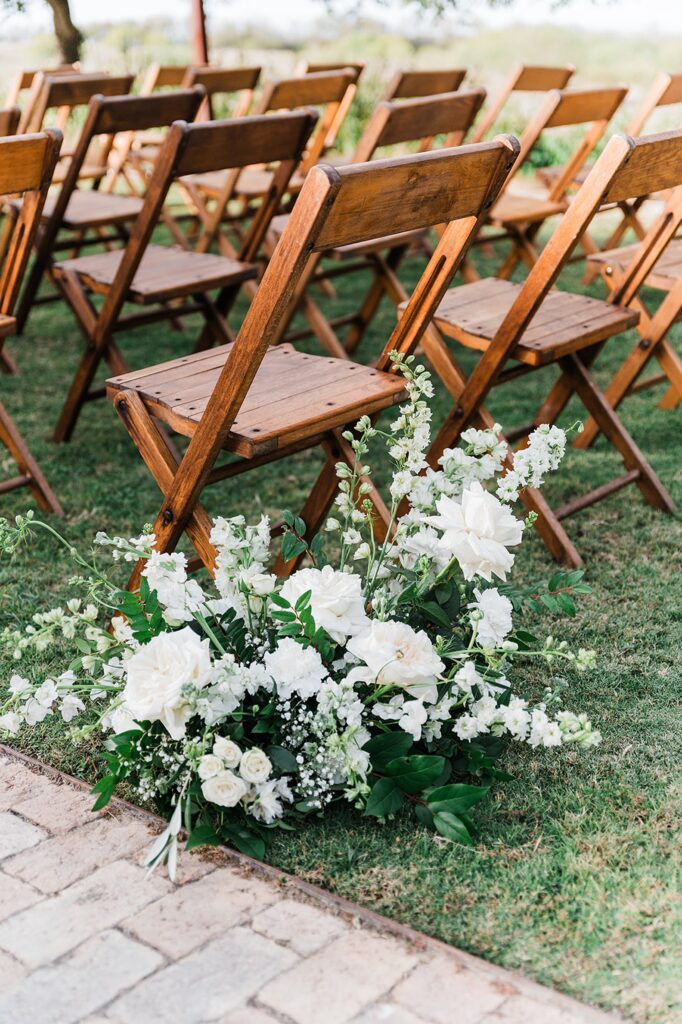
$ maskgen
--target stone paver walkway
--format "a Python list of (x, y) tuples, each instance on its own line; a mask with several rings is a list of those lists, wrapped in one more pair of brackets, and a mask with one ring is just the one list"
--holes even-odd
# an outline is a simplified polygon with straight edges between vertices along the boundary
[(21, 1024), (305, 1024), (603, 1024), (615, 1019), (371, 914), (270, 869), (253, 868), (244, 858), (220, 853), (182, 855), (178, 885), (158, 873), (149, 878), (139, 862), (157, 821), (121, 802), (94, 816), (90, 811), (92, 797), (77, 785), (0, 751), (0, 1021)]

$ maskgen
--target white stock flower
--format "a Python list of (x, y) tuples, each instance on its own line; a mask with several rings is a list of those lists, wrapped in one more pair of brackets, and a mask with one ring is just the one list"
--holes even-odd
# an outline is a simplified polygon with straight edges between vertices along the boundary
[(163, 617), (170, 625), (192, 620), (194, 612), (200, 609), (204, 601), (203, 592), (197, 580), (187, 580), (187, 557), (181, 553), (161, 553), (154, 550), (146, 563), (143, 574), (152, 590), (156, 591), (159, 602), (164, 609)]
[(364, 662), (369, 671), (360, 668), (353, 670), (357, 677), (380, 686), (393, 685), (403, 688), (410, 694), (433, 702), (436, 698), (436, 682), (444, 669), (444, 664), (438, 656), (427, 634), (422, 631), (415, 631), (407, 624), (391, 620), (385, 621), (374, 620), (364, 633), (351, 639), (347, 645), (348, 651)]
[(484, 687), (484, 681), (478, 672), (473, 661), (467, 661), (457, 672), (453, 678), (460, 690), (466, 694), (471, 694), (474, 686), (478, 687), (482, 690)]
[(9, 711), (0, 716), (0, 734), (6, 733), (13, 737), (18, 733), (22, 723), (22, 717), (15, 711)]
[(212, 670), (208, 642), (202, 639), (188, 626), (176, 632), (162, 633), (138, 649), (126, 662), (126, 684), (122, 695), (127, 711), (138, 721), (161, 721), (173, 739), (183, 738), (191, 709), (183, 690), (187, 685), (199, 689), (205, 685)]
[(475, 623), (477, 630), (477, 639), (482, 647), (495, 649), (501, 647), (506, 637), (512, 629), (512, 617), (513, 607), (511, 601), (506, 597), (500, 594), (497, 588), (490, 588), (483, 591), (474, 590), (476, 601), (469, 606), (482, 615)]
[(314, 647), (304, 648), (289, 636), (280, 640), (274, 651), (266, 653), (264, 660), (266, 670), (276, 685), (278, 696), (284, 700), (290, 699), (292, 695), (296, 694), (305, 700), (318, 692), (327, 673), (319, 653)]
[(283, 807), (280, 797), (281, 793), (278, 784), (278, 780), (270, 780), (258, 786), (253, 798), (248, 807), (249, 813), (257, 820), (261, 820), (268, 825), (283, 815)]
[(115, 734), (119, 734), (139, 728), (131, 714), (124, 705), (120, 705), (104, 719), (102, 723), (103, 727), (111, 730)]
[(311, 591), (310, 606), (315, 625), (323, 628), (336, 643), (343, 643), (347, 637), (356, 635), (366, 628), (368, 620), (365, 611), (365, 601), (362, 589), (362, 581), (359, 575), (334, 570), (329, 564), (322, 569), (308, 568), (293, 573), (285, 582), (280, 593), (293, 606), (301, 595)]
[(85, 710), (85, 703), (74, 694), (66, 694), (62, 700), (59, 709), (63, 720), (68, 723), (81, 712)]
[(18, 696), (30, 692), (31, 686), (29, 680), (14, 673), (10, 678), (9, 689), (13, 696)]
[(214, 754), (206, 754), (201, 759), (198, 766), (197, 772), (200, 778), (205, 781), (217, 775), (224, 770), (224, 765), (222, 759)]
[(247, 793), (247, 787), (245, 781), (229, 770), (224, 770), (202, 782), (202, 793), (206, 800), (219, 806), (228, 807), (235, 807)]
[(420, 739), (422, 731), (422, 726), (426, 723), (428, 715), (425, 707), (421, 700), (408, 700), (403, 703), (401, 716), (397, 722), (401, 730), (412, 736), (415, 741)]
[(514, 556), (506, 549), (521, 542), (524, 524), (514, 517), (506, 506), (482, 487), (480, 483), (474, 482), (464, 491), (460, 503), (446, 496), (439, 497), (436, 506), (439, 515), (428, 517), (426, 521), (442, 531), (440, 544), (450, 557), (456, 558), (466, 579), (471, 580), (478, 574), (490, 583), (493, 574), (504, 580), (514, 561)]
[(213, 754), (222, 761), (225, 767), (232, 769), (238, 766), (242, 756), (242, 752), (238, 745), (231, 740), (223, 737), (216, 737), (213, 747)]
[(476, 738), (479, 734), (481, 730), (478, 722), (476, 718), (469, 714), (465, 714), (458, 718), (454, 726), (454, 731), (458, 738), (462, 740), (470, 740)]
[(264, 752), (258, 748), (252, 748), (243, 754), (239, 767), (239, 771), (242, 778), (247, 782), (253, 784), (257, 784), (264, 783), (269, 778), (272, 768), (272, 764), (270, 760)]

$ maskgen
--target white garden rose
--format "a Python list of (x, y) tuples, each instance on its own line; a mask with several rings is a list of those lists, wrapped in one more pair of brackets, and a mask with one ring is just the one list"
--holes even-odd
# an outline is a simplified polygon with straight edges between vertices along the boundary
[(357, 635), (367, 627), (368, 619), (365, 612), (365, 602), (362, 590), (362, 581), (359, 575), (334, 570), (331, 566), (327, 565), (321, 569), (307, 568), (296, 572), (284, 583), (280, 595), (294, 605), (299, 597), (307, 591), (311, 592), (310, 607), (316, 626), (324, 628), (331, 638), (338, 643), (344, 642), (347, 637)]
[(126, 710), (137, 721), (161, 721), (173, 739), (178, 740), (184, 736), (186, 723), (191, 713), (191, 707), (182, 692), (185, 685), (200, 689), (207, 684), (211, 671), (211, 662), (208, 641), (201, 639), (189, 626), (175, 632), (162, 633), (138, 649), (126, 662), (126, 685), (122, 694)]
[(354, 670), (358, 676), (382, 686), (393, 685), (403, 688), (413, 696), (433, 701), (437, 698), (436, 681), (445, 668), (425, 631), (416, 631), (403, 622), (374, 620), (363, 634), (350, 640), (346, 649), (367, 665), (368, 672), (362, 668)]
[(238, 766), (242, 756), (242, 752), (238, 745), (231, 740), (223, 737), (217, 737), (214, 742), (213, 749), (213, 754), (222, 761), (227, 768), (233, 769)]
[(482, 647), (495, 649), (501, 647), (513, 624), (512, 616), (513, 608), (511, 601), (495, 588), (490, 588), (484, 591), (474, 590), (476, 601), (470, 606), (482, 616), (476, 621), (477, 631), (477, 638)]
[(206, 800), (219, 806), (228, 807), (235, 807), (247, 793), (247, 787), (245, 781), (229, 770), (224, 770), (202, 782), (202, 793)]
[(202, 780), (207, 780), (217, 775), (224, 770), (224, 765), (222, 760), (213, 754), (206, 754), (200, 760), (197, 771), (199, 776)]
[(465, 578), (469, 581), (478, 574), (490, 583), (493, 574), (504, 580), (514, 561), (514, 556), (506, 549), (521, 542), (524, 527), (522, 522), (513, 516), (510, 510), (476, 481), (463, 492), (460, 503), (443, 494), (435, 504), (439, 515), (427, 517), (427, 522), (442, 531), (440, 545), (450, 557), (455, 557), (459, 563)]
[(274, 651), (265, 654), (265, 668), (275, 683), (278, 695), (283, 700), (289, 700), (295, 693), (305, 700), (318, 693), (327, 674), (319, 652), (313, 647), (304, 648), (293, 639), (286, 637), (280, 640)]
[(253, 748), (243, 754), (239, 768), (240, 774), (245, 781), (252, 784), (258, 784), (263, 783), (269, 778), (272, 768), (272, 764), (270, 760), (264, 752), (258, 748)]

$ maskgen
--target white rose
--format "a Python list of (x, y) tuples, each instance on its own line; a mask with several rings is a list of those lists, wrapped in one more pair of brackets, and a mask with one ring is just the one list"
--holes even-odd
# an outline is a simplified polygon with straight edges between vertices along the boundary
[(436, 505), (439, 515), (427, 517), (426, 521), (442, 531), (440, 545), (450, 557), (456, 558), (466, 579), (479, 575), (489, 582), (494, 574), (504, 580), (514, 561), (514, 556), (506, 548), (521, 543), (523, 531), (523, 523), (512, 515), (508, 508), (476, 481), (463, 492), (460, 503), (444, 495), (439, 498)]
[(122, 695), (127, 712), (139, 721), (161, 721), (174, 740), (184, 737), (186, 723), (191, 713), (191, 708), (182, 693), (183, 687), (189, 685), (201, 689), (209, 679), (211, 664), (208, 641), (202, 639), (188, 626), (176, 632), (160, 634), (138, 649), (126, 662), (126, 685)]
[(225, 807), (235, 807), (246, 795), (247, 787), (244, 781), (232, 772), (228, 770), (224, 770), (202, 782), (202, 792), (206, 800), (217, 805)]
[(287, 637), (280, 640), (275, 650), (265, 654), (265, 669), (275, 683), (279, 697), (284, 700), (290, 699), (292, 695), (296, 694), (305, 700), (318, 693), (327, 674), (319, 652), (313, 647), (304, 648), (291, 638)]
[(259, 596), (266, 596), (273, 592), (277, 583), (277, 576), (257, 571), (253, 571), (249, 568), (242, 571), (240, 575), (241, 581), (255, 594)]
[(221, 737), (217, 737), (214, 742), (213, 749), (213, 754), (222, 761), (226, 767), (232, 769), (238, 766), (242, 756), (242, 752), (238, 745), (231, 740)]
[(477, 622), (477, 639), (484, 648), (499, 648), (512, 628), (512, 617), (513, 607), (511, 601), (500, 593), (495, 587), (483, 591), (473, 590), (476, 600), (470, 607), (478, 611), (482, 616)]
[(211, 754), (207, 754), (202, 757), (198, 767), (198, 775), (203, 780), (207, 780), (217, 775), (224, 770), (224, 764), (220, 757)]
[(365, 601), (362, 590), (362, 582), (359, 575), (340, 572), (328, 565), (321, 569), (309, 568), (297, 571), (286, 580), (281, 590), (281, 596), (294, 605), (299, 597), (307, 591), (311, 592), (310, 607), (316, 625), (323, 628), (335, 642), (342, 643), (349, 636), (353, 636), (366, 629), (368, 621), (365, 611)]
[(263, 751), (258, 748), (253, 748), (243, 754), (240, 765), (240, 774), (245, 781), (252, 784), (259, 784), (265, 782), (269, 777), (272, 767), (271, 761)]
[(427, 634), (422, 631), (415, 632), (408, 624), (390, 621), (372, 621), (370, 628), (360, 636), (352, 638), (347, 645), (347, 650), (366, 664), (370, 672), (364, 674), (364, 678), (380, 686), (393, 685), (403, 688), (412, 695), (431, 701), (436, 699), (436, 681), (444, 670), (444, 664), (438, 656)]

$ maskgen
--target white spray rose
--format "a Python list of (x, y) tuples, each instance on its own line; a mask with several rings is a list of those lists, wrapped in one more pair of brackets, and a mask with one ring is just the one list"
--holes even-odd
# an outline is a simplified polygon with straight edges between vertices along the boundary
[(427, 522), (442, 531), (440, 545), (450, 557), (455, 557), (459, 563), (465, 578), (470, 581), (477, 574), (489, 582), (494, 574), (504, 580), (514, 561), (514, 556), (506, 549), (521, 542), (523, 531), (523, 523), (512, 515), (511, 511), (476, 481), (463, 492), (460, 503), (444, 495), (439, 498), (436, 505), (439, 515), (427, 517)]
[(227, 768), (233, 769), (238, 766), (242, 756), (242, 752), (238, 745), (231, 740), (223, 737), (217, 737), (214, 742), (213, 749), (213, 754), (222, 761)]
[(485, 648), (499, 648), (512, 628), (512, 617), (513, 607), (511, 601), (506, 597), (500, 594), (497, 588), (491, 588), (483, 591), (473, 590), (476, 600), (470, 607), (480, 613), (482, 617), (477, 622), (477, 637), (480, 644)]
[(399, 622), (374, 620), (367, 631), (360, 636), (352, 638), (347, 645), (347, 650), (365, 664), (369, 671), (361, 669), (352, 670), (361, 678), (381, 686), (394, 685), (402, 688), (414, 696), (432, 701), (436, 700), (436, 681), (445, 668), (425, 631), (414, 631), (409, 625)]
[(161, 721), (173, 739), (178, 740), (184, 736), (186, 723), (191, 713), (190, 705), (181, 692), (188, 685), (201, 689), (207, 682), (211, 672), (211, 664), (208, 641), (202, 639), (188, 626), (176, 632), (160, 634), (138, 649), (126, 662), (126, 685), (122, 695), (127, 712), (138, 721)]
[(286, 637), (280, 640), (275, 650), (265, 654), (265, 669), (275, 683), (279, 697), (284, 700), (290, 699), (295, 693), (305, 700), (318, 693), (327, 674), (319, 652), (313, 647), (304, 648), (293, 639)]
[(243, 779), (228, 770), (224, 770), (202, 782), (202, 792), (206, 800), (217, 805), (225, 807), (235, 807), (247, 793), (247, 787)]
[(286, 580), (281, 590), (281, 596), (294, 605), (299, 597), (307, 591), (311, 591), (310, 608), (316, 625), (323, 628), (336, 643), (343, 643), (347, 637), (356, 635), (367, 627), (368, 620), (365, 611), (365, 602), (362, 590), (362, 581), (359, 575), (337, 571), (328, 565), (321, 569), (309, 568), (297, 571)]
[(213, 754), (206, 754), (201, 759), (198, 766), (198, 775), (203, 780), (207, 780), (221, 773), (224, 769), (224, 765), (222, 760)]
[(264, 752), (258, 748), (253, 748), (242, 755), (239, 771), (242, 777), (247, 782), (253, 784), (258, 784), (263, 783), (269, 778), (272, 768), (272, 764), (270, 760)]

